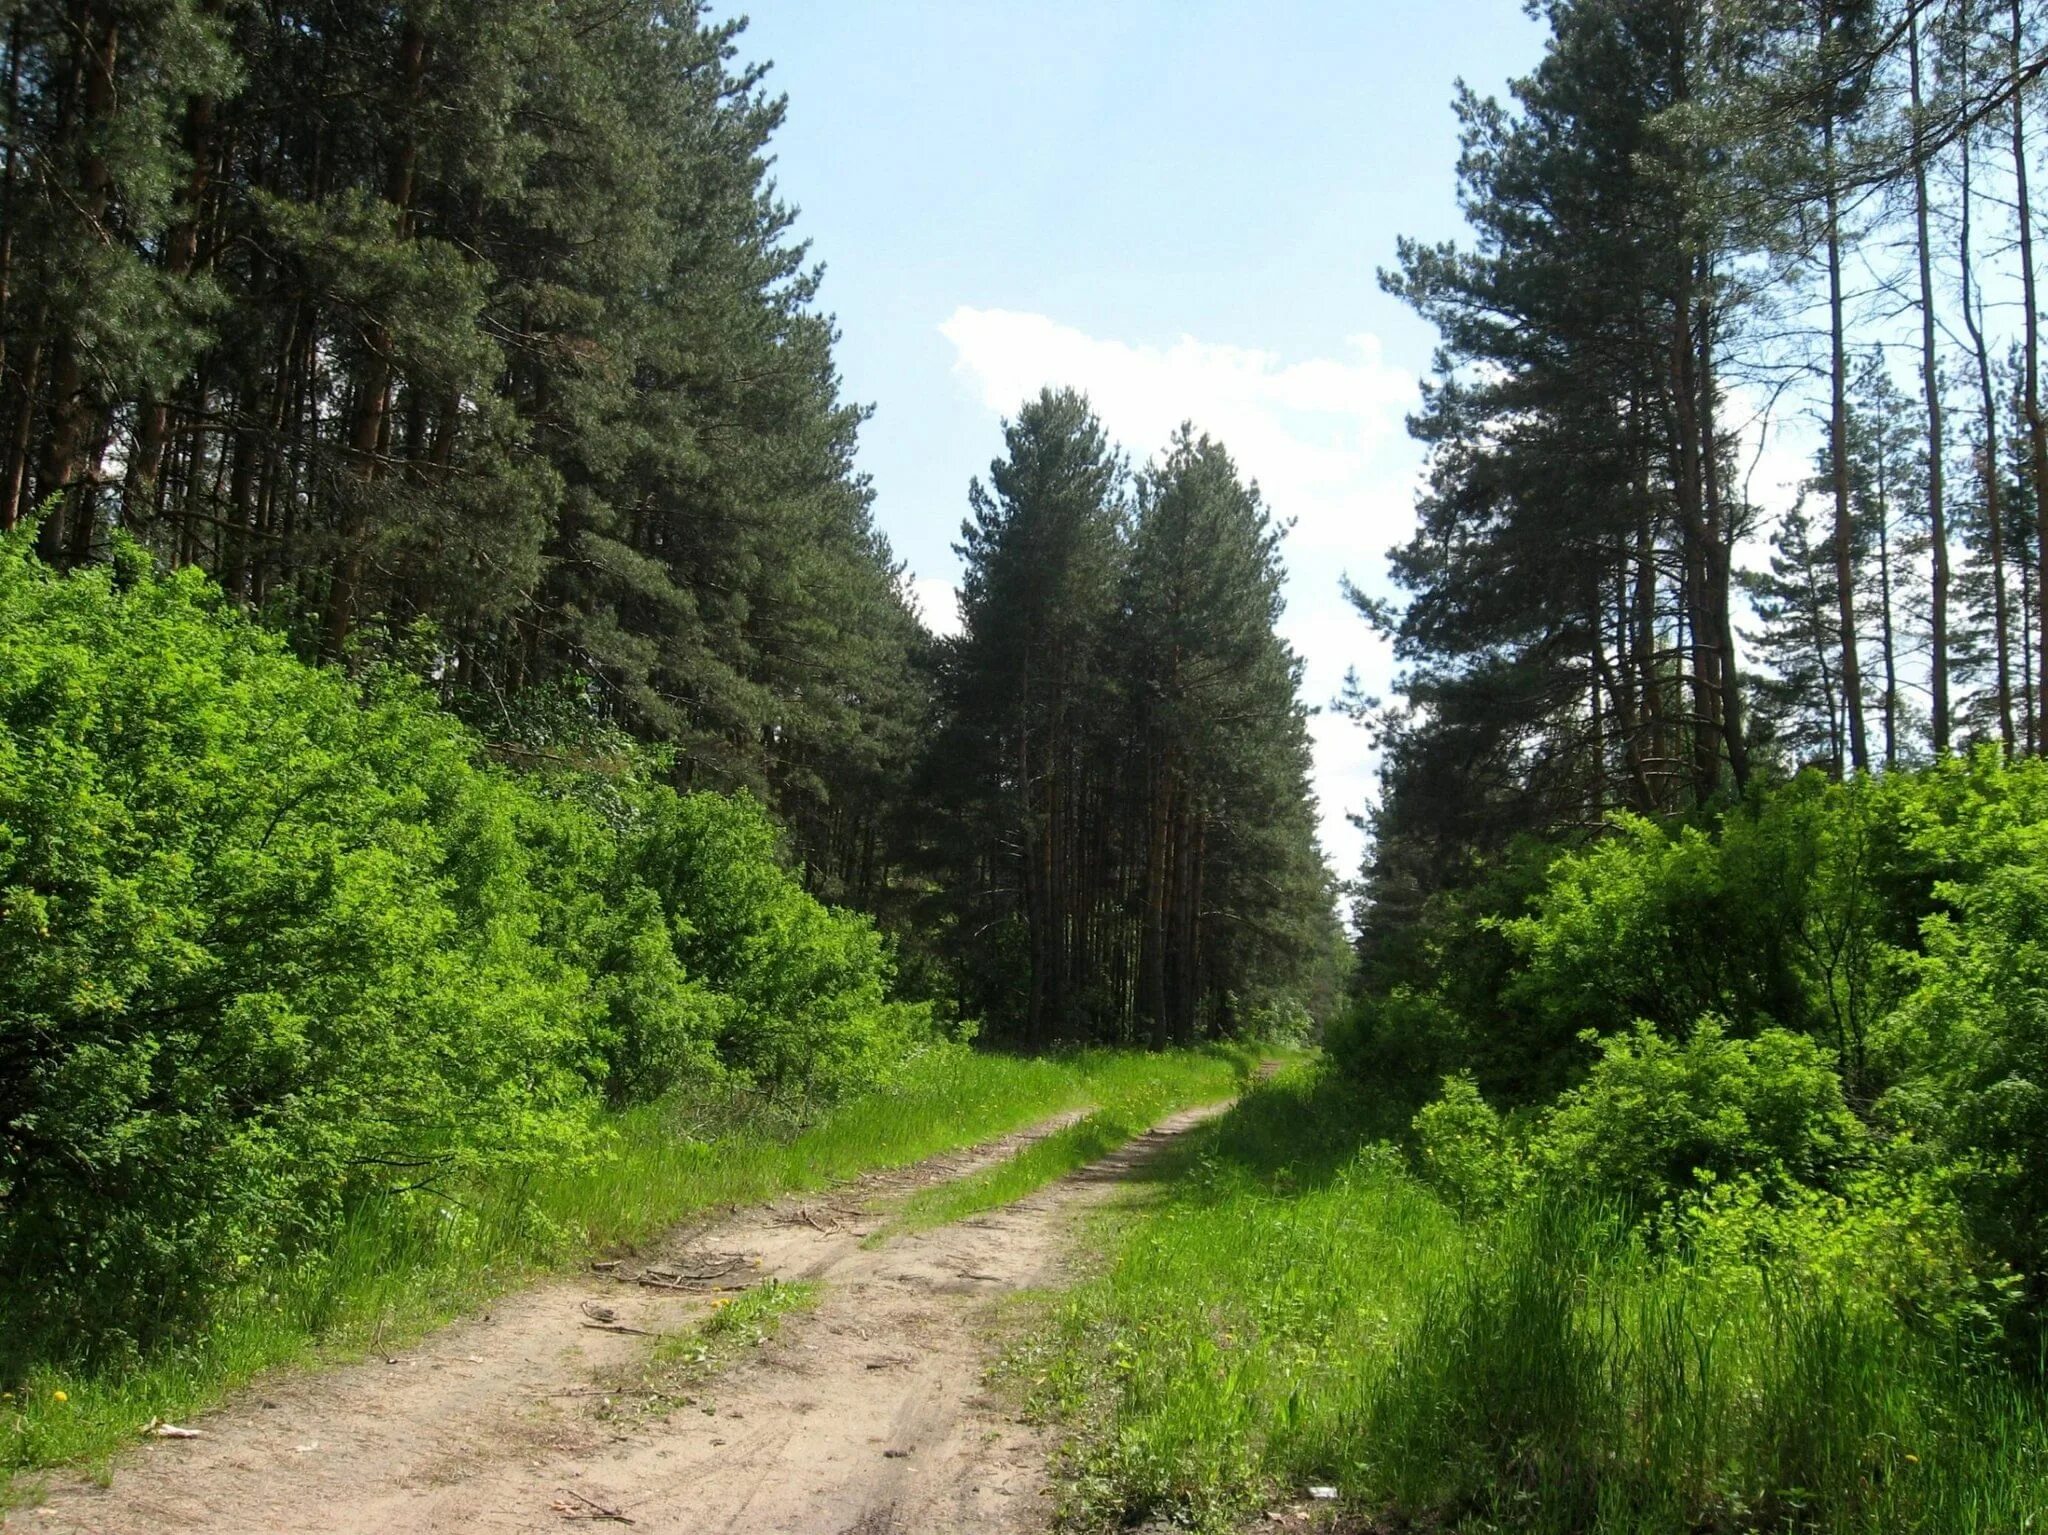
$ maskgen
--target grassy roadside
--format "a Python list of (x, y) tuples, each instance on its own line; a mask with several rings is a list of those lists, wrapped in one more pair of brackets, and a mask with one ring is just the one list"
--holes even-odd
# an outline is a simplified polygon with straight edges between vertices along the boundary
[(1142, 1056), (1122, 1057), (1096, 1076), (1093, 1093), (1101, 1106), (1084, 1118), (1026, 1146), (1016, 1154), (980, 1172), (918, 1191), (887, 1225), (868, 1239), (877, 1244), (899, 1233), (928, 1229), (1019, 1200), (1046, 1184), (1111, 1153), (1174, 1111), (1230, 1098), (1249, 1085), (1260, 1058), (1255, 1051), (1219, 1046), (1208, 1050), (1164, 1057)]
[(258, 1274), (195, 1338), (119, 1368), (85, 1376), (43, 1368), (0, 1400), (0, 1505), (17, 1474), (63, 1463), (99, 1459), (130, 1442), (153, 1417), (175, 1421), (205, 1408), (267, 1370), (310, 1366), (396, 1345), (546, 1269), (645, 1242), (677, 1222), (711, 1209), (829, 1185), (869, 1170), (897, 1166), (1004, 1134), (1059, 1112), (1125, 1101), (1135, 1080), (1158, 1080), (1176, 1101), (1196, 1101), (1236, 1069), (1216, 1051), (1154, 1057), (1138, 1052), (1090, 1051), (1027, 1060), (951, 1047), (926, 1052), (887, 1090), (836, 1106), (809, 1120), (761, 1104), (722, 1100), (654, 1105), (610, 1117), (602, 1153), (544, 1177), (413, 1196), (358, 1210), (332, 1248), (285, 1270)]
[(1689, 1535), (1696, 1531), (2012, 1535), (2035, 1530), (2048, 1503), (2048, 1404), (1996, 1365), (1964, 1359), (1884, 1305), (1818, 1292), (1765, 1269), (1717, 1269), (1654, 1251), (1606, 1212), (1536, 1198), (1488, 1219), (1464, 1219), (1412, 1175), (1404, 1153), (1371, 1137), (1374, 1109), (1324, 1075), (1298, 1069), (1264, 1085), (1179, 1150), (1167, 1199), (1103, 1226), (1108, 1268), (1064, 1301), (1010, 1360), (1041, 1408), (1075, 1429), (1069, 1511), (1082, 1529), (1165, 1520), (1197, 1530), (1235, 1530), (1264, 1503), (1321, 1483), (1338, 1488), (1355, 1527), (1585, 1535)]

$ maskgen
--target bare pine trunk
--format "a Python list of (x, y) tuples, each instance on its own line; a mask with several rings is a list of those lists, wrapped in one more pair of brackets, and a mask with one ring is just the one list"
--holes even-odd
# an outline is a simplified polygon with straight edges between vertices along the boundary
[(2001, 743), (2008, 757), (2016, 747), (2012, 705), (2010, 626), (2004, 566), (2004, 531), (1998, 472), (1999, 440), (1994, 385), (1984, 328), (1973, 297), (1972, 211), (1971, 160), (1968, 136), (1962, 139), (1959, 241), (1963, 317), (1972, 342), (1980, 389), (1984, 428), (1979, 460), (1992, 567), (1994, 683)]
[[(2035, 565), (2031, 583), (2048, 591), (2048, 419), (2044, 419), (2040, 395), (2039, 320), (2033, 252), (2025, 126), (2026, 93), (2018, 89), (2022, 46), (2022, 8), (2019, 0), (2011, 4), (2011, 59), (2013, 75), (2012, 136), (2018, 235), (2024, 309), (2023, 324), (2025, 360), (2024, 395), (2030, 474), (2034, 489), (2036, 514)], [(2040, 632), (2039, 673), (2048, 678), (2048, 624)], [(2038, 753), (2047, 745), (2038, 729), (2030, 731), (2029, 748)], [(2029, 671), (2035, 670), (2030, 654)]]
[(1929, 199), (1924, 134), (1918, 14), (1909, 19), (1908, 36), (1914, 171), (1916, 249), (1920, 294), (1922, 355), (1921, 370), (1926, 414), (1929, 530), (1931, 549), (1930, 594), (1931, 657), (1930, 672), (1932, 748), (1938, 757), (1949, 752), (1952, 732), (1949, 686), (1948, 609), (1950, 578), (1944, 483), (1945, 459), (1944, 425), (1938, 375), (1937, 331), (1929, 229)]
[(1847, 368), (1839, 222), (1839, 194), (1835, 183), (1833, 119), (1824, 125), (1826, 238), (1830, 320), (1831, 378), (1830, 449), (1834, 506), (1833, 549), (1836, 581), (1840, 667), (1852, 771), (1868, 772), (1869, 756), (1855, 618), (1854, 540), (1847, 444)]
[[(69, 563), (91, 534), (90, 486), (81, 485), (101, 414), (100, 406), (88, 391), (88, 379), (75, 337), (60, 325), (51, 348), (49, 424), (38, 488), (40, 496), (62, 498), (41, 533), (43, 557), (56, 564)], [(115, 101), (114, 72), (118, 51), (117, 20), (105, 6), (82, 3), (74, 7), (81, 106), (75, 137), (79, 157), (75, 212), (98, 237), (110, 192), (110, 170), (98, 147), (98, 126), (112, 112)]]
[[(370, 325), (363, 335), (365, 359), (358, 373), (349, 445), (354, 482), (343, 495), (338, 550), (333, 562), (324, 625), (324, 647), (330, 658), (340, 658), (356, 623), (369, 536), (369, 491), (380, 479), (394, 377), (391, 336), (382, 325)], [(417, 144), (410, 122), (402, 128), (392, 159), (386, 194), (398, 238), (409, 238)], [(417, 99), (424, 76), (427, 46), (424, 30), (415, 19), (406, 21), (399, 53), (408, 105)]]

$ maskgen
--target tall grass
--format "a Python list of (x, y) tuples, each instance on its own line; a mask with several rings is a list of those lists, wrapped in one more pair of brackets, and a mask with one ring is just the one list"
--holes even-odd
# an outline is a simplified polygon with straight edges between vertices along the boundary
[(1086, 1515), (1107, 1524), (1163, 1516), (1198, 1528), (1229, 1529), (1264, 1498), (1330, 1483), (1364, 1516), (1437, 1528), (1557, 1535), (1681, 1535), (1714, 1530), (2019, 1535), (2048, 1519), (2048, 1407), (2039, 1391), (1994, 1362), (1908, 1325), (1885, 1297), (1844, 1293), (1754, 1267), (1698, 1268), (1646, 1247), (1613, 1212), (1536, 1194), (1494, 1219), (1467, 1223), (1408, 1174), (1403, 1156), (1384, 1144), (1341, 1153), (1342, 1127), (1369, 1112), (1328, 1081), (1300, 1072), (1263, 1087), (1190, 1148), (1169, 1197), (1117, 1236), (1110, 1270), (1074, 1296), (1017, 1363), (1034, 1378), (1041, 1403), (1085, 1423), (1076, 1470)]
[(1190, 1099), (1206, 1092), (1226, 1066), (1208, 1052), (1156, 1057), (1136, 1052), (1093, 1051), (1027, 1059), (947, 1047), (924, 1052), (885, 1090), (811, 1114), (791, 1105), (715, 1096), (639, 1108), (609, 1117), (599, 1153), (542, 1177), (502, 1180), (378, 1201), (355, 1209), (334, 1245), (284, 1268), (256, 1274), (193, 1337), (117, 1366), (82, 1375), (44, 1365), (0, 1395), (0, 1475), (101, 1456), (131, 1439), (153, 1418), (175, 1420), (205, 1407), (263, 1372), (392, 1346), (538, 1272), (597, 1253), (628, 1250), (682, 1221), (728, 1206), (819, 1187), (1003, 1134), (1059, 1112), (1122, 1100), (1138, 1077), (1157, 1077)]

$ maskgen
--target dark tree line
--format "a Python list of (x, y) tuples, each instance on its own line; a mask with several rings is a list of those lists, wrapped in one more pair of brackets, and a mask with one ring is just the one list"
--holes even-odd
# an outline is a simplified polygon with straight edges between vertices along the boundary
[(60, 567), (102, 559), (118, 527), (174, 565), (202, 565), (233, 595), (330, 659), (399, 652), (423, 661), (492, 733), (517, 743), (530, 715), (564, 701), (675, 745), (686, 782), (756, 787), (782, 808), (817, 879), (858, 900), (875, 890), (889, 786), (921, 720), (920, 634), (850, 458), (861, 411), (838, 398), (830, 322), (813, 308), (817, 277), (768, 178), (766, 148), (783, 108), (735, 58), (736, 27), (658, 0), (417, 0), (380, 4), (246, 0), (14, 0), (0, 9), (6, 158), (0, 193), (0, 527), (42, 511), (41, 552)]
[[(2010, 752), (2043, 751), (2048, 413), (2043, 411), (2032, 185), (2047, 48), (2039, 6), (2023, 0), (1546, 0), (1546, 55), (1504, 102), (1460, 88), (1460, 180), (1470, 244), (1405, 243), (1383, 282), (1438, 327), (1438, 365), (1411, 426), (1432, 454), (1417, 536), (1392, 556), (1403, 602), (1360, 604), (1394, 640), (1405, 700), (1375, 717), (1386, 759), (1367, 885), (1367, 927), (1384, 931), (1525, 834), (1595, 829), (1616, 808), (1665, 817), (1723, 803), (1756, 781), (1815, 763), (1837, 777), (1921, 761), (1989, 739)], [(1752, 493), (1763, 427), (1803, 419), (1814, 444), (1811, 475), (1789, 508)], [(1769, 540), (1765, 569), (1739, 569), (1748, 541)]]
[(950, 899), (946, 932), (966, 1008), (1033, 1041), (1146, 1039), (1158, 1045), (1229, 1033), (1306, 1009), (1339, 944), (1329, 880), (1318, 849), (1299, 661), (1274, 629), (1281, 612), (1281, 530), (1220, 445), (1185, 429), (1136, 480), (1079, 395), (1048, 392), (1021, 409), (963, 528), (962, 635), (944, 644), (938, 676), (938, 725), (926, 771), (937, 817), (926, 850)]

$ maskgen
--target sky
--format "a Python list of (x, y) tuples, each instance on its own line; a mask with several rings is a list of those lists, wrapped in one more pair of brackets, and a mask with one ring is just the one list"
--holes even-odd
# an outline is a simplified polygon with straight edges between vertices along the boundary
[[(1538, 60), (1542, 35), (1515, 0), (1272, 0), (1260, 6), (1192, 0), (759, 0), (739, 47), (790, 100), (776, 148), (776, 183), (826, 272), (820, 303), (838, 318), (845, 395), (873, 406), (858, 462), (874, 483), (876, 519), (910, 572), (928, 624), (954, 626), (955, 554), (969, 484), (1001, 450), (1001, 421), (1044, 385), (1079, 387), (1136, 464), (1153, 457), (1183, 419), (1223, 442), (1281, 519), (1291, 520), (1285, 635), (1306, 660), (1306, 702), (1329, 705), (1352, 666), (1372, 693), (1388, 690), (1391, 656), (1340, 595), (1342, 578), (1385, 592), (1385, 552), (1408, 537), (1421, 455), (1403, 427), (1433, 346), (1430, 330), (1377, 287), (1399, 236), (1457, 237), (1455, 80), (1495, 93)], [(1348, 821), (1374, 794), (1373, 764), (1362, 730), (1328, 710), (1313, 722), (1325, 851), (1340, 877), (1356, 874), (1363, 840)]]

